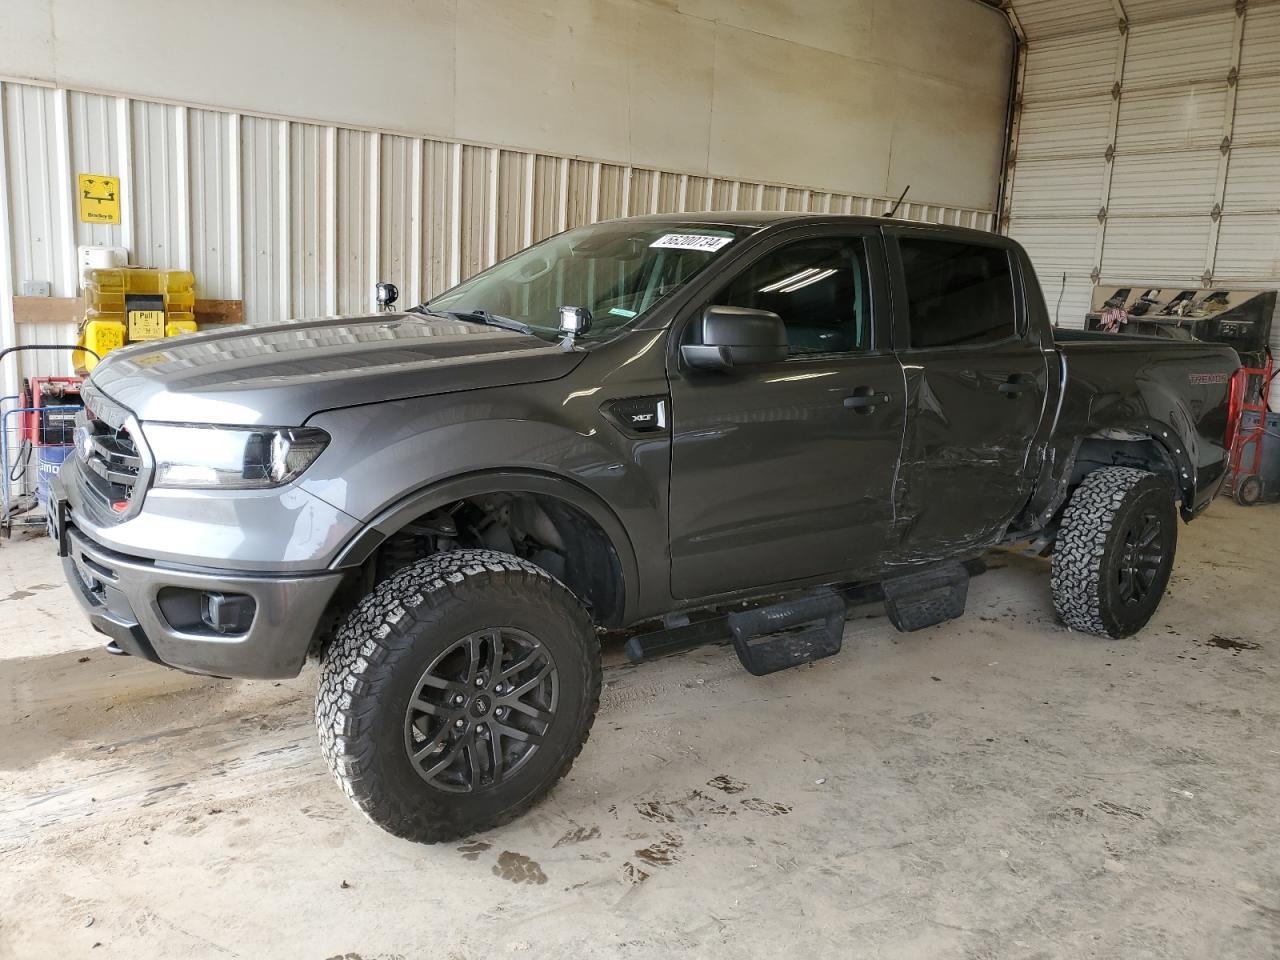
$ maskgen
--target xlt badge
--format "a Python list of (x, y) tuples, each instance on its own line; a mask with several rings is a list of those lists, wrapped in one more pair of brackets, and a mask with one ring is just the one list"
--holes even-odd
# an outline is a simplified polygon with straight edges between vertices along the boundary
[(665, 431), (667, 427), (667, 399), (663, 396), (651, 396), (619, 399), (605, 405), (605, 413), (615, 424), (625, 432), (633, 434), (647, 434)]

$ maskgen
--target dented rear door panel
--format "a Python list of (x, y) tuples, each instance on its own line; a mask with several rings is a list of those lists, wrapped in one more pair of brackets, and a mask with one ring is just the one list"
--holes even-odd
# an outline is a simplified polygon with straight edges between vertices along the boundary
[[(1035, 477), (1024, 468), (1035, 456), (1031, 445), (1045, 414), (1048, 391), (1048, 361), (1038, 348), (1020, 341), (970, 350), (907, 351), (900, 353), (907, 387), (907, 426), (896, 494), (899, 505), (896, 536), (899, 560), (940, 558), (998, 543), (1031, 492)], [(1026, 387), (1017, 394), (1000, 393), (1000, 387), (1013, 379)]]
[(977, 245), (1005, 250), (1009, 257), (1013, 298), (1006, 313), (1011, 337), (994, 343), (911, 349), (909, 297), (898, 241), (917, 237), (946, 240), (932, 231), (903, 226), (885, 230), (894, 297), (894, 337), (904, 374), (907, 398), (906, 428), (895, 489), (894, 559), (898, 562), (928, 561), (978, 552), (1000, 541), (1032, 492), (1059, 389), (1058, 358), (1045, 342), (1042, 310), (1031, 309), (1018, 248), (1006, 239), (993, 236)]

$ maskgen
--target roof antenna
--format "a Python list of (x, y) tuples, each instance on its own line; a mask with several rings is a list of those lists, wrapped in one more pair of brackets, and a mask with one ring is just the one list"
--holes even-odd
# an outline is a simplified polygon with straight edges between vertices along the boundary
[(884, 217), (892, 218), (902, 203), (910, 188), (910, 184), (908, 184), (891, 208), (884, 213)]
[(1060, 289), (1055, 310), (1055, 317), (1053, 327), (1060, 328), (1060, 310), (1067, 280), (1067, 274), (1065, 270), (1062, 275)]

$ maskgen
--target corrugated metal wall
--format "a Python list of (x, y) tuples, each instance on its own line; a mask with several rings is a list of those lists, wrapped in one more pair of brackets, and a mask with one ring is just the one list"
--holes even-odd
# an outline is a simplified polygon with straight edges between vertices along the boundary
[[(1095, 282), (1280, 287), (1280, 4), (1229, 0), (1011, 0), (1012, 15), (1027, 38), (1004, 227), (1028, 247), (1053, 311), (1066, 273), (1060, 311), (1063, 325), (1082, 326)], [(1280, 326), (1273, 339), (1280, 349)]]
[[(882, 213), (890, 198), (854, 196), (788, 185), (730, 180), (486, 146), (411, 137), (16, 83), (0, 83), (0, 205), (6, 229), (0, 237), (0, 333), (14, 335), (11, 298), (27, 280), (48, 281), (55, 297), (76, 295), (75, 246), (80, 243), (118, 244), (130, 249), (133, 264), (193, 269), (199, 297), (241, 299), (250, 323), (371, 309), (375, 280), (397, 282), (405, 304), (417, 303), (538, 239), (575, 225), (626, 215), (709, 210), (779, 209), (861, 213)], [(122, 225), (80, 224), (72, 189), (79, 172), (113, 174), (122, 178)], [(907, 202), (898, 216), (992, 229), (992, 212)], [(67, 341), (70, 329), (22, 324), (15, 331), (21, 342)], [(28, 357), (21, 366), (26, 373), (62, 371), (67, 359)]]

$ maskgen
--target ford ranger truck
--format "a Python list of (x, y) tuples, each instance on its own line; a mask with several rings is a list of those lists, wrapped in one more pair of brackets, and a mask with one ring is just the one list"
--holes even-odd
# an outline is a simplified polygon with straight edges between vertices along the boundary
[(1050, 560), (1056, 616), (1073, 631), (1120, 638), (1142, 629), (1161, 600), (1173, 564), (1178, 525), (1205, 510), (1225, 478), (1228, 382), (1240, 363), (1230, 347), (1053, 330), (1028, 256), (1013, 240), (989, 233), (858, 217), (737, 213), (654, 216), (585, 225), (544, 240), (408, 311), (224, 329), (113, 351), (86, 381), (76, 451), (57, 477), (51, 523), (71, 585), (111, 651), (196, 673), (241, 678), (292, 678), (310, 656), (320, 660), (316, 715), (321, 751), (345, 793), (375, 824), (411, 841), (440, 842), (501, 824), (533, 806), (567, 771), (587, 739), (601, 692), (600, 633), (652, 620), (659, 627), (631, 642), (649, 650), (715, 625), (756, 675), (837, 652), (850, 591), (882, 599), (895, 627), (916, 630), (961, 614), (973, 561), (998, 544), (1029, 541)]

